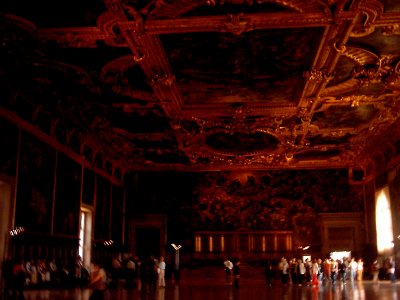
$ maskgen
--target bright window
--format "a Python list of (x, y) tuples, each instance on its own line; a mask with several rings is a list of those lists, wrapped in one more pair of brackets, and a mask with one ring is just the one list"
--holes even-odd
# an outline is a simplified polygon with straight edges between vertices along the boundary
[(391, 212), (389, 190), (387, 186), (376, 193), (376, 220), (377, 242), (378, 254), (390, 255), (392, 251), (393, 245), (393, 233)]
[(91, 241), (92, 219), (92, 215), (90, 210), (83, 208), (81, 208), (80, 222), (79, 243), (79, 248), (78, 253), (79, 255), (82, 259), (85, 266), (89, 266), (90, 264)]

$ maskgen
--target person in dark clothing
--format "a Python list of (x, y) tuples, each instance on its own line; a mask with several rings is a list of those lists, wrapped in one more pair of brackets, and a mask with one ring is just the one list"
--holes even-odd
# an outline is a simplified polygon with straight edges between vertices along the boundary
[(139, 285), (139, 289), (145, 288), (147, 284), (148, 278), (147, 266), (147, 262), (144, 260), (143, 260), (139, 262), (139, 274), (140, 278)]
[(389, 277), (392, 283), (394, 283), (396, 282), (395, 269), (395, 262), (393, 258), (391, 257), (390, 256), (388, 263), (388, 271), (387, 271), (389, 275)]
[(345, 262), (345, 259), (341, 259), (338, 264), (339, 276), (340, 280), (345, 284), (346, 283), (347, 271), (347, 266)]
[(147, 270), (149, 287), (153, 289), (155, 289), (156, 288), (157, 278), (158, 277), (156, 263), (155, 259), (153, 255), (151, 255), (150, 258), (147, 263)]
[(13, 265), (13, 295), (13, 299), (17, 299), (21, 300), (25, 299), (23, 292), (25, 282), (26, 272), (23, 260), (17, 260)]
[(241, 286), (239, 285), (240, 279), (240, 261), (238, 260), (234, 265), (233, 269), (234, 283), (234, 287), (238, 288)]
[(7, 258), (9, 259), (4, 260), (2, 268), (2, 272), (4, 281), (4, 289), (3, 293), (4, 295), (4, 299), (10, 299), (12, 295), (13, 274), (13, 262), (11, 258)]
[(265, 263), (264, 268), (264, 272), (266, 283), (267, 286), (271, 286), (272, 272), (272, 265), (270, 260), (267, 260)]

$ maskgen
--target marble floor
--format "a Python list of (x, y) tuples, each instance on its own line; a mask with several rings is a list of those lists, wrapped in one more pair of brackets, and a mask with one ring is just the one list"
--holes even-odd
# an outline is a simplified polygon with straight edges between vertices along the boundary
[[(274, 281), (272, 286), (266, 286), (262, 278), (241, 278), (239, 289), (227, 284), (224, 277), (218, 278), (209, 278), (201, 277), (197, 278), (192, 274), (188, 277), (183, 273), (178, 282), (172, 279), (167, 279), (167, 287), (151, 289), (145, 287), (128, 289), (124, 288), (122, 283), (118, 287), (107, 290), (105, 294), (105, 300), (123, 300), (127, 299), (134, 300), (254, 300), (268, 299), (299, 300), (314, 300), (321, 299), (334, 300), (338, 299), (359, 300), (369, 299), (390, 300), (395, 300), (400, 299), (400, 282), (393, 284), (388, 281), (383, 281), (377, 284), (367, 281), (333, 285), (329, 283), (315, 287), (291, 285), (282, 285), (278, 281)], [(89, 299), (91, 291), (88, 289), (66, 289), (62, 290), (54, 289), (49, 290), (25, 290), (24, 295), (26, 300), (68, 299), (85, 300)]]

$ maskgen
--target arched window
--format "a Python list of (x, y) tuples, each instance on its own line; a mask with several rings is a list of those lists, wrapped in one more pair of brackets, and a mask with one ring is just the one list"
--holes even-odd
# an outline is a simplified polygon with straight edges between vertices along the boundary
[(377, 243), (378, 254), (384, 254), (389, 255), (392, 253), (393, 245), (393, 233), (391, 212), (390, 203), (390, 199), (389, 190), (387, 186), (376, 193), (376, 221)]

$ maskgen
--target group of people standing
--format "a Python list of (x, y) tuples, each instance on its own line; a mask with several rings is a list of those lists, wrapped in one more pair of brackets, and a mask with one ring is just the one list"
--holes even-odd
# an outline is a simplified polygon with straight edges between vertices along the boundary
[[(315, 286), (324, 283), (332, 283), (341, 282), (345, 285), (347, 280), (351, 282), (358, 281), (362, 281), (365, 272), (363, 259), (348, 258), (338, 259), (327, 258), (324, 260), (318, 258), (311, 260), (307, 259), (304, 261), (301, 259), (294, 258), (288, 261), (284, 256), (282, 258), (278, 265), (282, 285), (283, 284), (293, 284)], [(396, 280), (394, 258), (388, 258), (384, 265), (388, 265), (385, 269), (389, 278), (393, 283)], [(377, 260), (371, 265), (371, 273), (373, 282), (378, 282), (379, 278), (378, 278), (381, 268)], [(272, 265), (270, 261), (266, 261), (265, 268), (266, 284), (271, 286), (272, 270)]]
[(111, 285), (116, 285), (121, 279), (125, 281), (127, 288), (137, 287), (139, 290), (143, 287), (148, 287), (152, 288), (157, 286), (161, 288), (165, 288), (165, 279), (166, 265), (164, 257), (156, 259), (154, 255), (150, 255), (149, 259), (143, 260), (140, 259), (136, 256), (131, 256), (122, 260), (118, 255), (113, 259), (110, 272)]
[(279, 264), (279, 268), (281, 275), (281, 280), (283, 284), (293, 283), (292, 284), (317, 286), (323, 282), (329, 282), (333, 283), (340, 281), (344, 283), (348, 280), (352, 282), (355, 280), (361, 281), (363, 279), (364, 263), (362, 259), (356, 261), (355, 258), (348, 259), (350, 258), (337, 259), (327, 258), (324, 260), (318, 258), (311, 260), (307, 259), (304, 261), (301, 259), (293, 259), (289, 261), (283, 257)]
[(104, 299), (104, 292), (108, 287), (107, 280), (114, 283), (117, 282), (121, 279), (125, 279), (126, 287), (136, 287), (139, 289), (152, 289), (157, 287), (161, 288), (165, 288), (165, 276), (166, 264), (163, 256), (158, 261), (152, 254), (149, 259), (141, 261), (138, 258), (130, 257), (122, 261), (117, 256), (112, 260), (111, 269), (108, 276), (104, 268), (98, 264), (94, 263), (92, 267), (91, 280), (88, 287), (94, 290), (93, 291), (89, 300), (100, 300)]
[(161, 288), (165, 288), (165, 278), (166, 264), (163, 256), (158, 259), (151, 255), (148, 260), (140, 260), (139, 258), (130, 256), (122, 260), (119, 255), (112, 259), (111, 264), (101, 264), (97, 262), (92, 262), (91, 266), (86, 269), (83, 265), (82, 259), (79, 257), (66, 267), (53, 260), (38, 260), (37, 262), (33, 260), (15, 259), (7, 259), (3, 262), (2, 271), (2, 276), (4, 280), (4, 290), (0, 298), (5, 299), (24, 299), (24, 289), (27, 288), (79, 287), (92, 289), (90, 300), (103, 299), (103, 295), (106, 289), (116, 287), (119, 281), (124, 281), (126, 289), (135, 287), (139, 289)]

